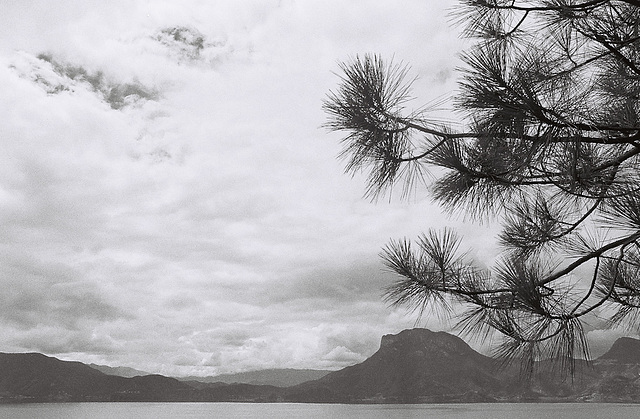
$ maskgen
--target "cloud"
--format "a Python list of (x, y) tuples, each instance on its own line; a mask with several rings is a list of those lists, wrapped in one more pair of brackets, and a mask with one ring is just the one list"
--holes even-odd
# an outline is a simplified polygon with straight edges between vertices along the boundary
[(10, 65), (10, 68), (15, 69), (19, 76), (28, 79), (45, 90), (49, 94), (59, 94), (65, 92), (74, 92), (80, 89), (95, 93), (99, 99), (116, 111), (126, 106), (140, 106), (140, 101), (151, 100), (159, 100), (158, 93), (152, 89), (137, 83), (119, 83), (108, 80), (103, 72), (99, 70), (93, 72), (81, 66), (60, 62), (52, 55), (43, 53), (33, 57), (25, 53), (20, 53), (17, 58), (16, 62)]
[[(453, 89), (455, 37), (441, 17), (443, 3), (408, 2), (401, 8), (383, 3), (366, 6), (340, 1), (119, 2), (120, 7), (93, 1), (63, 1), (52, 11), (44, 2), (31, 0), (8, 5), (0, 20), (0, 76), (3, 152), (0, 156), (0, 233), (5, 239), (0, 248), (0, 285), (10, 291), (1, 295), (0, 328), (5, 338), (1, 350), (39, 351), (72, 359), (173, 374), (206, 374), (275, 367), (337, 369), (368, 357), (377, 349), (381, 336), (415, 325), (415, 315), (388, 308), (381, 299), (382, 290), (394, 277), (382, 267), (378, 253), (390, 238), (413, 237), (428, 227), (457, 226), (467, 231), (470, 245), (487, 264), (493, 255), (486, 231), (443, 216), (421, 191), (408, 202), (395, 199), (373, 203), (363, 200), (364, 175), (345, 176), (338, 156), (340, 135), (323, 130), (322, 99), (337, 82), (337, 62), (358, 53), (376, 52), (410, 62), (417, 75), (416, 94), (433, 99)], [(427, 317), (418, 324), (436, 329), (444, 326), (438, 319)]]
[(365, 358), (360, 354), (355, 353), (348, 349), (342, 346), (338, 346), (325, 355), (323, 359), (329, 361), (336, 363), (349, 365), (353, 365), (362, 362)]

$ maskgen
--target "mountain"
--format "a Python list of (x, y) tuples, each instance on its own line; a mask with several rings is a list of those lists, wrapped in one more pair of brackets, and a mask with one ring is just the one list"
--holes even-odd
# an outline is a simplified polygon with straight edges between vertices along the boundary
[(584, 380), (583, 389), (577, 398), (582, 401), (617, 402), (640, 402), (640, 340), (626, 337), (617, 339), (607, 353), (593, 361), (591, 368), (586, 370), (596, 379)]
[(113, 367), (91, 363), (87, 365), (105, 374), (129, 378), (140, 376), (150, 375), (150, 373), (128, 367)]
[(521, 376), (517, 362), (506, 368), (501, 368), (497, 360), (479, 354), (459, 338), (444, 332), (433, 332), (426, 329), (403, 330), (400, 334), (383, 336), (379, 350), (364, 362), (329, 374), (320, 379), (290, 388), (287, 397), (293, 401), (360, 403), (382, 402), (387, 403), (462, 402), (564, 402), (587, 401), (614, 402), (640, 402), (640, 340), (623, 338), (615, 342), (610, 351), (592, 363), (576, 359), (577, 373), (573, 378), (552, 372), (549, 361), (538, 362), (539, 373), (529, 380)]
[(150, 375), (145, 377), (127, 378), (107, 375), (82, 363), (65, 361), (35, 353), (16, 354), (8, 353), (0, 353), (0, 402), (18, 402), (87, 401), (139, 400), (156, 401), (179, 400), (192, 390), (190, 386), (168, 377)]
[(497, 365), (495, 361), (474, 351), (464, 341), (457, 337), (444, 332), (433, 332), (426, 329), (413, 329), (404, 331), (396, 335), (386, 335), (382, 338), (380, 348), (376, 353), (362, 363), (333, 372), (318, 380), (298, 386), (292, 390), (292, 398), (300, 401), (311, 398), (317, 401), (356, 402), (371, 402), (376, 401), (412, 403), (454, 401), (492, 401), (507, 391), (495, 372)]
[(241, 384), (228, 385), (223, 383), (191, 385), (172, 378), (159, 375), (138, 376), (129, 378), (105, 374), (83, 363), (66, 361), (36, 353), (0, 353), (0, 403), (39, 402), (131, 401), (160, 401), (164, 402), (177, 401), (280, 401), (283, 389), (278, 387)]
[(640, 364), (640, 340), (627, 337), (622, 337), (615, 341), (611, 348), (605, 354), (598, 358), (598, 360), (603, 361), (609, 360), (625, 364)]
[(65, 362), (36, 353), (18, 354), (0, 353), (0, 394), (3, 400), (49, 401), (62, 400), (75, 400), (82, 394), (84, 400), (98, 399), (106, 392), (115, 391), (118, 385), (117, 379), (103, 379), (103, 374), (83, 364), (76, 362)]
[(224, 374), (215, 376), (203, 377), (194, 376), (184, 377), (175, 377), (181, 381), (196, 381), (204, 383), (214, 383), (266, 385), (281, 387), (288, 387), (300, 384), (309, 381), (319, 379), (332, 371), (326, 370), (300, 369), (267, 369), (262, 370), (231, 374)]
[[(303, 383), (287, 387), (238, 383), (182, 381), (158, 375), (148, 375), (129, 378), (105, 374), (85, 364), (60, 360), (37, 353), (14, 354), (0, 353), (0, 403), (70, 401), (177, 401), (306, 402), (363, 403), (485, 402), (552, 401), (570, 402), (583, 401), (640, 403), (640, 340), (620, 338), (607, 353), (591, 363), (578, 360), (579, 370), (574, 379), (563, 380), (560, 376), (541, 373), (531, 380), (522, 380), (517, 367), (498, 369), (497, 361), (476, 352), (459, 338), (444, 332), (433, 332), (426, 329), (414, 329), (383, 336), (379, 350), (363, 362)], [(238, 376), (246, 378), (282, 377), (283, 369)], [(542, 360), (539, 365), (543, 372), (548, 363)]]

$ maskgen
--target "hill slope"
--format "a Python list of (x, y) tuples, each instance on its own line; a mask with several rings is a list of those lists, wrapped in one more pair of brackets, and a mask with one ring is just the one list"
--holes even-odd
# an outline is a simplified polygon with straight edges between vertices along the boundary
[(413, 329), (404, 331), (396, 335), (386, 335), (382, 338), (380, 349), (373, 355), (362, 363), (331, 373), (320, 379), (297, 387), (292, 397), (302, 401), (306, 398), (314, 398), (318, 401), (366, 401), (409, 402), (494, 400), (494, 397), (503, 393), (503, 385), (496, 375), (495, 371), (496, 363), (491, 359), (476, 352), (459, 338), (444, 332), (433, 332), (426, 329)]
[(626, 364), (640, 364), (640, 340), (627, 337), (623, 337), (616, 340), (610, 349), (604, 354), (597, 359), (599, 360), (610, 360)]
[(0, 401), (5, 402), (31, 401), (35, 402), (68, 401), (154, 400), (180, 400), (190, 395), (191, 387), (174, 379), (156, 375), (132, 378), (126, 378), (108, 375), (79, 362), (64, 361), (36, 353), (15, 354), (7, 353), (0, 353)]

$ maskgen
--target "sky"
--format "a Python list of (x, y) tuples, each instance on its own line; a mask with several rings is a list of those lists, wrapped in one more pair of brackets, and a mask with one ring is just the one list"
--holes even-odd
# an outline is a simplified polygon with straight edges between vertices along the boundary
[[(430, 228), (452, 227), (461, 233), (477, 259), (489, 263), (495, 256), (493, 225), (475, 225), (443, 213), (422, 190), (406, 200), (393, 196), (373, 202), (364, 197), (366, 177), (346, 175), (339, 158), (341, 134), (327, 131), (321, 102), (338, 83), (339, 63), (360, 54), (375, 53), (409, 65), (415, 81), (416, 107), (455, 92), (458, 54), (465, 46), (448, 16), (451, 1), (407, 0), (401, 4), (385, 1), (294, 0), (214, 1), (108, 1), (67, 0), (55, 2), (24, 0), (0, 4), (0, 130), (0, 316), (0, 352), (42, 352), (63, 359), (134, 368), (169, 375), (211, 375), (269, 368), (339, 369), (363, 361), (378, 349), (381, 336), (417, 326), (450, 331), (451, 323), (428, 314), (421, 318), (403, 308), (390, 308), (380, 296), (395, 277), (385, 270), (378, 253), (390, 239), (413, 238)], [(589, 333), (597, 349), (618, 333), (595, 329)]]

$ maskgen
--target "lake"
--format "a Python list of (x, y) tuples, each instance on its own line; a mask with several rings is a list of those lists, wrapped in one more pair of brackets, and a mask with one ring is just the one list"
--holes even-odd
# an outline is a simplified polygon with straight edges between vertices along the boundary
[(513, 404), (432, 404), (410, 405), (364, 405), (280, 403), (268, 404), (241, 403), (64, 403), (0, 405), (0, 419), (109, 419), (116, 418), (120, 419), (133, 418), (137, 419), (212, 418), (249, 418), (253, 419), (272, 418), (303, 419), (397, 419), (420, 418), (477, 419), (533, 419), (537, 418), (572, 419), (624, 419), (640, 417), (640, 405), (628, 404), (578, 403), (538, 404), (529, 403)]

